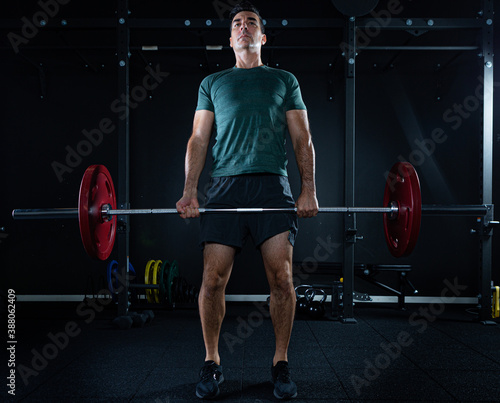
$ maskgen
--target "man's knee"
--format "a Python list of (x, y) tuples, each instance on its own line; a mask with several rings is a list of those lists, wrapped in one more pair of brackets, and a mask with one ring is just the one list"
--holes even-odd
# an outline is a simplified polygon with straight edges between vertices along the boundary
[(206, 272), (203, 277), (203, 281), (202, 285), (204, 289), (216, 291), (219, 289), (223, 288), (225, 283), (224, 279), (219, 273), (212, 271), (208, 272)]
[(235, 252), (234, 248), (215, 244), (210, 244), (206, 246), (204, 253), (204, 267), (202, 288), (208, 291), (216, 292), (222, 289), (224, 289), (228, 281), (231, 271)]
[(270, 287), (272, 291), (277, 292), (283, 295), (294, 294), (293, 279), (289, 271), (290, 270), (283, 270), (275, 273), (273, 277), (270, 282)]
[(205, 264), (204, 269), (203, 279), (202, 286), (207, 292), (214, 293), (219, 291), (224, 290), (228, 282), (230, 269), (215, 267), (209, 264)]

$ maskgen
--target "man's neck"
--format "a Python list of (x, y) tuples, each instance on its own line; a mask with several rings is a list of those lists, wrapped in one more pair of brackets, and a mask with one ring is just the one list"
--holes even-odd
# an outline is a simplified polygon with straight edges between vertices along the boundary
[(263, 64), (261, 60), (260, 52), (259, 54), (247, 52), (243, 52), (239, 54), (236, 54), (236, 67), (238, 68), (249, 69), (256, 67), (262, 66)]

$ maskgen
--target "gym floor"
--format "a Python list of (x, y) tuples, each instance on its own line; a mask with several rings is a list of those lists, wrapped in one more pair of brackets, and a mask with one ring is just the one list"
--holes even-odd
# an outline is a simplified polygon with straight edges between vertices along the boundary
[[(371, 305), (355, 308), (356, 324), (343, 324), (328, 317), (316, 321), (297, 315), (289, 351), (289, 360), (293, 378), (298, 386), (297, 402), (383, 402), (434, 401), (487, 402), (500, 401), (500, 327), (498, 322), (488, 326), (480, 324), (461, 306), (409, 306), (405, 312), (390, 306)], [(197, 309), (190, 307), (173, 311), (156, 310), (154, 320), (145, 326), (123, 330), (112, 328), (110, 321), (116, 313), (108, 308), (94, 316), (96, 310), (74, 306), (64, 307), (59, 304), (20, 304), (16, 308), (16, 367), (24, 374), (16, 373), (16, 402), (193, 402), (198, 400), (194, 393), (199, 371), (204, 359), (204, 350)], [(271, 321), (262, 305), (229, 303), (221, 334), (220, 347), (225, 379), (218, 400), (230, 402), (260, 402), (275, 401), (270, 375), (274, 339)], [(421, 309), (427, 309), (418, 316), (414, 313)]]

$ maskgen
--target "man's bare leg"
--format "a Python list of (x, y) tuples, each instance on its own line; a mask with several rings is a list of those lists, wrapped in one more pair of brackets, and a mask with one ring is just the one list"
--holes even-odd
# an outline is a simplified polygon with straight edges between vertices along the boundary
[(287, 353), (294, 319), (295, 312), (296, 298), (293, 284), (292, 267), (292, 262), (293, 248), (288, 239), (288, 231), (267, 239), (261, 246), (261, 251), (271, 292), (270, 307), (270, 311), (276, 339), (276, 348), (273, 360), (273, 366), (279, 361), (288, 361)]
[(222, 323), (225, 313), (225, 289), (229, 279), (233, 265), (235, 253), (235, 248), (224, 245), (212, 243), (206, 243), (203, 254), (204, 258), (204, 266), (203, 279), (198, 300), (200, 316), (206, 352), (206, 356), (205, 361), (212, 360), (220, 366), (220, 358), (218, 348), (219, 336)]

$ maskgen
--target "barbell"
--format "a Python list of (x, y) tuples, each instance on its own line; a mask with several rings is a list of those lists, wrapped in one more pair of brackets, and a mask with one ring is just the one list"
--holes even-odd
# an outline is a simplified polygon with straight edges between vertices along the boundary
[[(81, 237), (85, 251), (90, 257), (105, 260), (110, 256), (115, 242), (117, 225), (116, 215), (152, 214), (178, 214), (177, 210), (172, 208), (146, 209), (117, 209), (114, 184), (108, 169), (103, 165), (92, 165), (85, 170), (80, 186), (78, 208), (22, 209), (14, 209), (11, 216), (15, 219), (47, 219), (78, 218)], [(384, 207), (319, 207), (319, 213), (383, 213), (384, 234), (387, 245), (391, 254), (396, 257), (409, 256), (416, 245), (420, 230), (420, 224), (422, 211), (432, 214), (441, 214), (486, 215), (487, 205), (457, 206), (421, 206), (420, 182), (415, 168), (409, 162), (398, 162), (391, 169), (386, 181), (383, 202)], [(201, 214), (218, 213), (271, 213), (276, 212), (295, 213), (297, 208), (225, 208), (221, 209), (199, 208)]]

